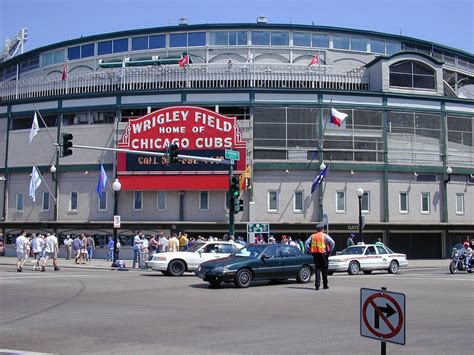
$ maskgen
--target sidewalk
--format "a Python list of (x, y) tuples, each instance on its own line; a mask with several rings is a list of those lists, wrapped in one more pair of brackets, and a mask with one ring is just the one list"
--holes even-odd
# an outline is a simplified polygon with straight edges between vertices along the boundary
[[(111, 269), (112, 262), (101, 259), (95, 259), (85, 264), (75, 264), (74, 260), (66, 260), (60, 257), (59, 262), (59, 266), (62, 268), (72, 268), (95, 269)], [(408, 260), (408, 269), (417, 269), (440, 268), (444, 268), (448, 269), (449, 263), (449, 259), (415, 259), (413, 260)], [(0, 257), (0, 265), (16, 265), (17, 257), (8, 256)], [(127, 269), (131, 271), (143, 271), (140, 269), (132, 269), (132, 260), (124, 260)], [(24, 265), (26, 269), (31, 269), (33, 265), (30, 261)], [(51, 266), (51, 261), (48, 261), (48, 265)]]
[[(112, 269), (111, 264), (112, 266), (112, 261), (107, 261), (103, 259), (94, 259), (84, 264), (76, 264), (74, 259), (68, 260), (62, 258), (58, 258), (58, 264), (60, 268), (67, 268), (90, 269)], [(17, 258), (12, 256), (4, 256), (0, 258), (0, 265), (7, 265), (16, 266)], [(133, 269), (131, 268), (133, 261), (131, 260), (124, 260), (125, 264), (127, 270), (134, 271), (141, 271), (141, 269)], [(29, 261), (24, 266), (24, 270), (31, 270), (33, 266), (33, 262)], [(48, 267), (52, 268), (52, 261), (48, 259), (47, 269)]]

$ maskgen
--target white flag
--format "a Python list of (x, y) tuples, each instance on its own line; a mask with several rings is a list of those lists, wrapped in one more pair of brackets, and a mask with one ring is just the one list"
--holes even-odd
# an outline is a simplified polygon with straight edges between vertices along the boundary
[(41, 178), (37, 169), (35, 166), (33, 166), (30, 183), (29, 191), (29, 195), (32, 199), (33, 202), (35, 202), (35, 190), (40, 186), (41, 182)]
[(37, 117), (37, 113), (35, 110), (33, 121), (30, 132), (29, 139), (29, 143), (31, 143), (34, 137), (38, 132), (39, 130), (39, 126)]

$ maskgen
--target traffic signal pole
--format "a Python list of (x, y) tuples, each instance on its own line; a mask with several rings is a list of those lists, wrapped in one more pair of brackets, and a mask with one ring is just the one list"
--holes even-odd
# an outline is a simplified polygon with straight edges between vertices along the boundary
[(233, 193), (232, 183), (233, 175), (233, 168), (234, 160), (230, 160), (229, 169), (229, 222), (229, 236), (233, 236), (235, 232), (235, 222), (234, 218), (235, 212), (235, 201)]

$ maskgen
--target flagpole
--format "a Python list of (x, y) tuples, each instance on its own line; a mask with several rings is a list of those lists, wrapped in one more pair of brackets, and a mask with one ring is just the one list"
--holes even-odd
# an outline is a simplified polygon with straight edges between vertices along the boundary
[(20, 68), (19, 64), (17, 64), (16, 79), (15, 92), (16, 90), (15, 95), (15, 99), (18, 99), (19, 97), (19, 74)]
[(40, 118), (44, 125), (47, 130), (48, 133), (53, 143), (55, 143), (55, 140), (50, 131), (48, 126), (47, 125), (40, 112), (37, 108), (35, 104), (33, 104), (34, 108), (35, 108), (35, 112), (37, 112), (39, 114)]
[(47, 189), (54, 201), (56, 203), (57, 200), (56, 199), (54, 195), (53, 195), (51, 190), (46, 182), (46, 181), (40, 171), (35, 163), (36, 162), (32, 162), (32, 163), (41, 179), (44, 183)]

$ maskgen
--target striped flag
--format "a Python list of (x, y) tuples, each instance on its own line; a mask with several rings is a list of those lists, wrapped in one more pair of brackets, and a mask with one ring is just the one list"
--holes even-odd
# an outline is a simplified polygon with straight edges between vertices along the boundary
[(340, 127), (342, 123), (348, 115), (348, 114), (343, 113), (333, 108), (331, 108), (331, 123), (332, 123), (337, 126)]
[(327, 175), (328, 173), (329, 167), (329, 163), (319, 174), (314, 180), (312, 184), (311, 190), (311, 194), (317, 189)]

